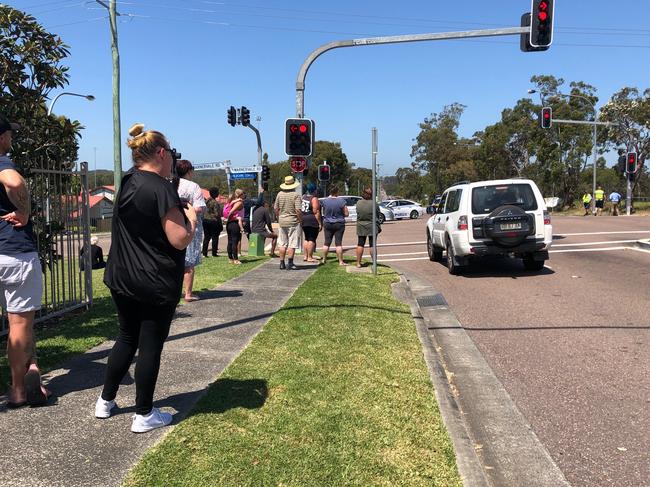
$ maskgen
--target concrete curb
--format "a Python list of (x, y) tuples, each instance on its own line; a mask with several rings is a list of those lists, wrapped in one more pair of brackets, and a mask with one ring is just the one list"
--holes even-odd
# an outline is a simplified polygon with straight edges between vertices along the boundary
[(459, 470), (466, 486), (523, 486), (556, 487), (570, 485), (564, 476), (480, 353), (455, 316), (449, 309), (443, 296), (425, 282), (413, 276), (403, 275), (409, 291), (407, 295), (418, 330), (442, 415), (455, 448)]

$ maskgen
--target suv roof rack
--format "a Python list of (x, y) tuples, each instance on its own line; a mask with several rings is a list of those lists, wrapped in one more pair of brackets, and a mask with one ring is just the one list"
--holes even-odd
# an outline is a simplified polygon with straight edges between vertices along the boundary
[(454, 183), (450, 185), (450, 187), (462, 184), (469, 184), (472, 182), (468, 180), (463, 180)]

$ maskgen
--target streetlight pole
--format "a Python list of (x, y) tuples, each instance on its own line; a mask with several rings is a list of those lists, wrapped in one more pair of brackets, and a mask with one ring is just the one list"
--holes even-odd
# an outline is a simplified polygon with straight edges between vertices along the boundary
[[(586, 97), (582, 95), (558, 93), (540, 92), (540, 96), (549, 95), (554, 95), (558, 96), (579, 98), (586, 101), (591, 107), (594, 113), (593, 120), (593, 140), (592, 144), (593, 162), (593, 171), (592, 194), (592, 198), (595, 206), (596, 177), (597, 149), (596, 151), (597, 143), (597, 125), (598, 113), (594, 104)], [(538, 90), (533, 89), (529, 89), (527, 93), (532, 94)]]
[(69, 92), (62, 92), (55, 97), (50, 104), (47, 113), (48, 116), (52, 114), (52, 111), (55, 104), (57, 100), (61, 97), (66, 95), (71, 96), (81, 97), (87, 99), (88, 101), (92, 101), (96, 99), (95, 98), (94, 96), (89, 94), (87, 95)]

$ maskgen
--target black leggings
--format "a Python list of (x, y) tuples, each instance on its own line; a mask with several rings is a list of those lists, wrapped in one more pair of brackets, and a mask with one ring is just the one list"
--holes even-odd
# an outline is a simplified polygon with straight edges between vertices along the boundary
[(342, 241), (345, 228), (345, 223), (341, 222), (339, 223), (324, 223), (324, 245), (328, 247), (331, 245), (333, 237), (337, 247), (342, 245)]
[(214, 220), (205, 220), (204, 218), (203, 223), (204, 236), (203, 238), (202, 251), (203, 255), (207, 257), (208, 253), (208, 248), (210, 240), (212, 240), (212, 256), (216, 256), (218, 251), (219, 236), (223, 229), (222, 221)]
[(140, 302), (112, 291), (112, 296), (116, 306), (119, 322), (119, 334), (109, 356), (103, 391), (101, 397), (107, 401), (115, 399), (121, 382), (128, 371), (137, 350), (139, 350), (135, 371), (136, 399), (136, 414), (148, 415), (153, 407), (153, 397), (159, 371), (161, 355), (164, 342), (168, 335), (176, 304), (160, 305), (153, 305)]
[(227, 250), (229, 259), (234, 260), (238, 260), (238, 245), (240, 241), (242, 236), (238, 220), (227, 222), (226, 229), (228, 237), (228, 241)]
[(359, 235), (358, 237), (358, 241), (357, 246), (361, 247), (365, 247), (366, 239), (368, 239), (369, 247), (371, 248), (375, 247), (373, 245), (373, 236), (363, 236)]

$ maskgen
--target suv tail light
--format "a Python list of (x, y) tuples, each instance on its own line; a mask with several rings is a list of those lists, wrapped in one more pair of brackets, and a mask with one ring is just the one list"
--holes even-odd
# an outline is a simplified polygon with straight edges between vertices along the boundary
[(458, 230), (468, 230), (468, 220), (466, 215), (461, 215), (458, 220), (457, 227)]
[(551, 225), (551, 218), (550, 213), (546, 210), (544, 210), (543, 215), (544, 221), (544, 225)]

